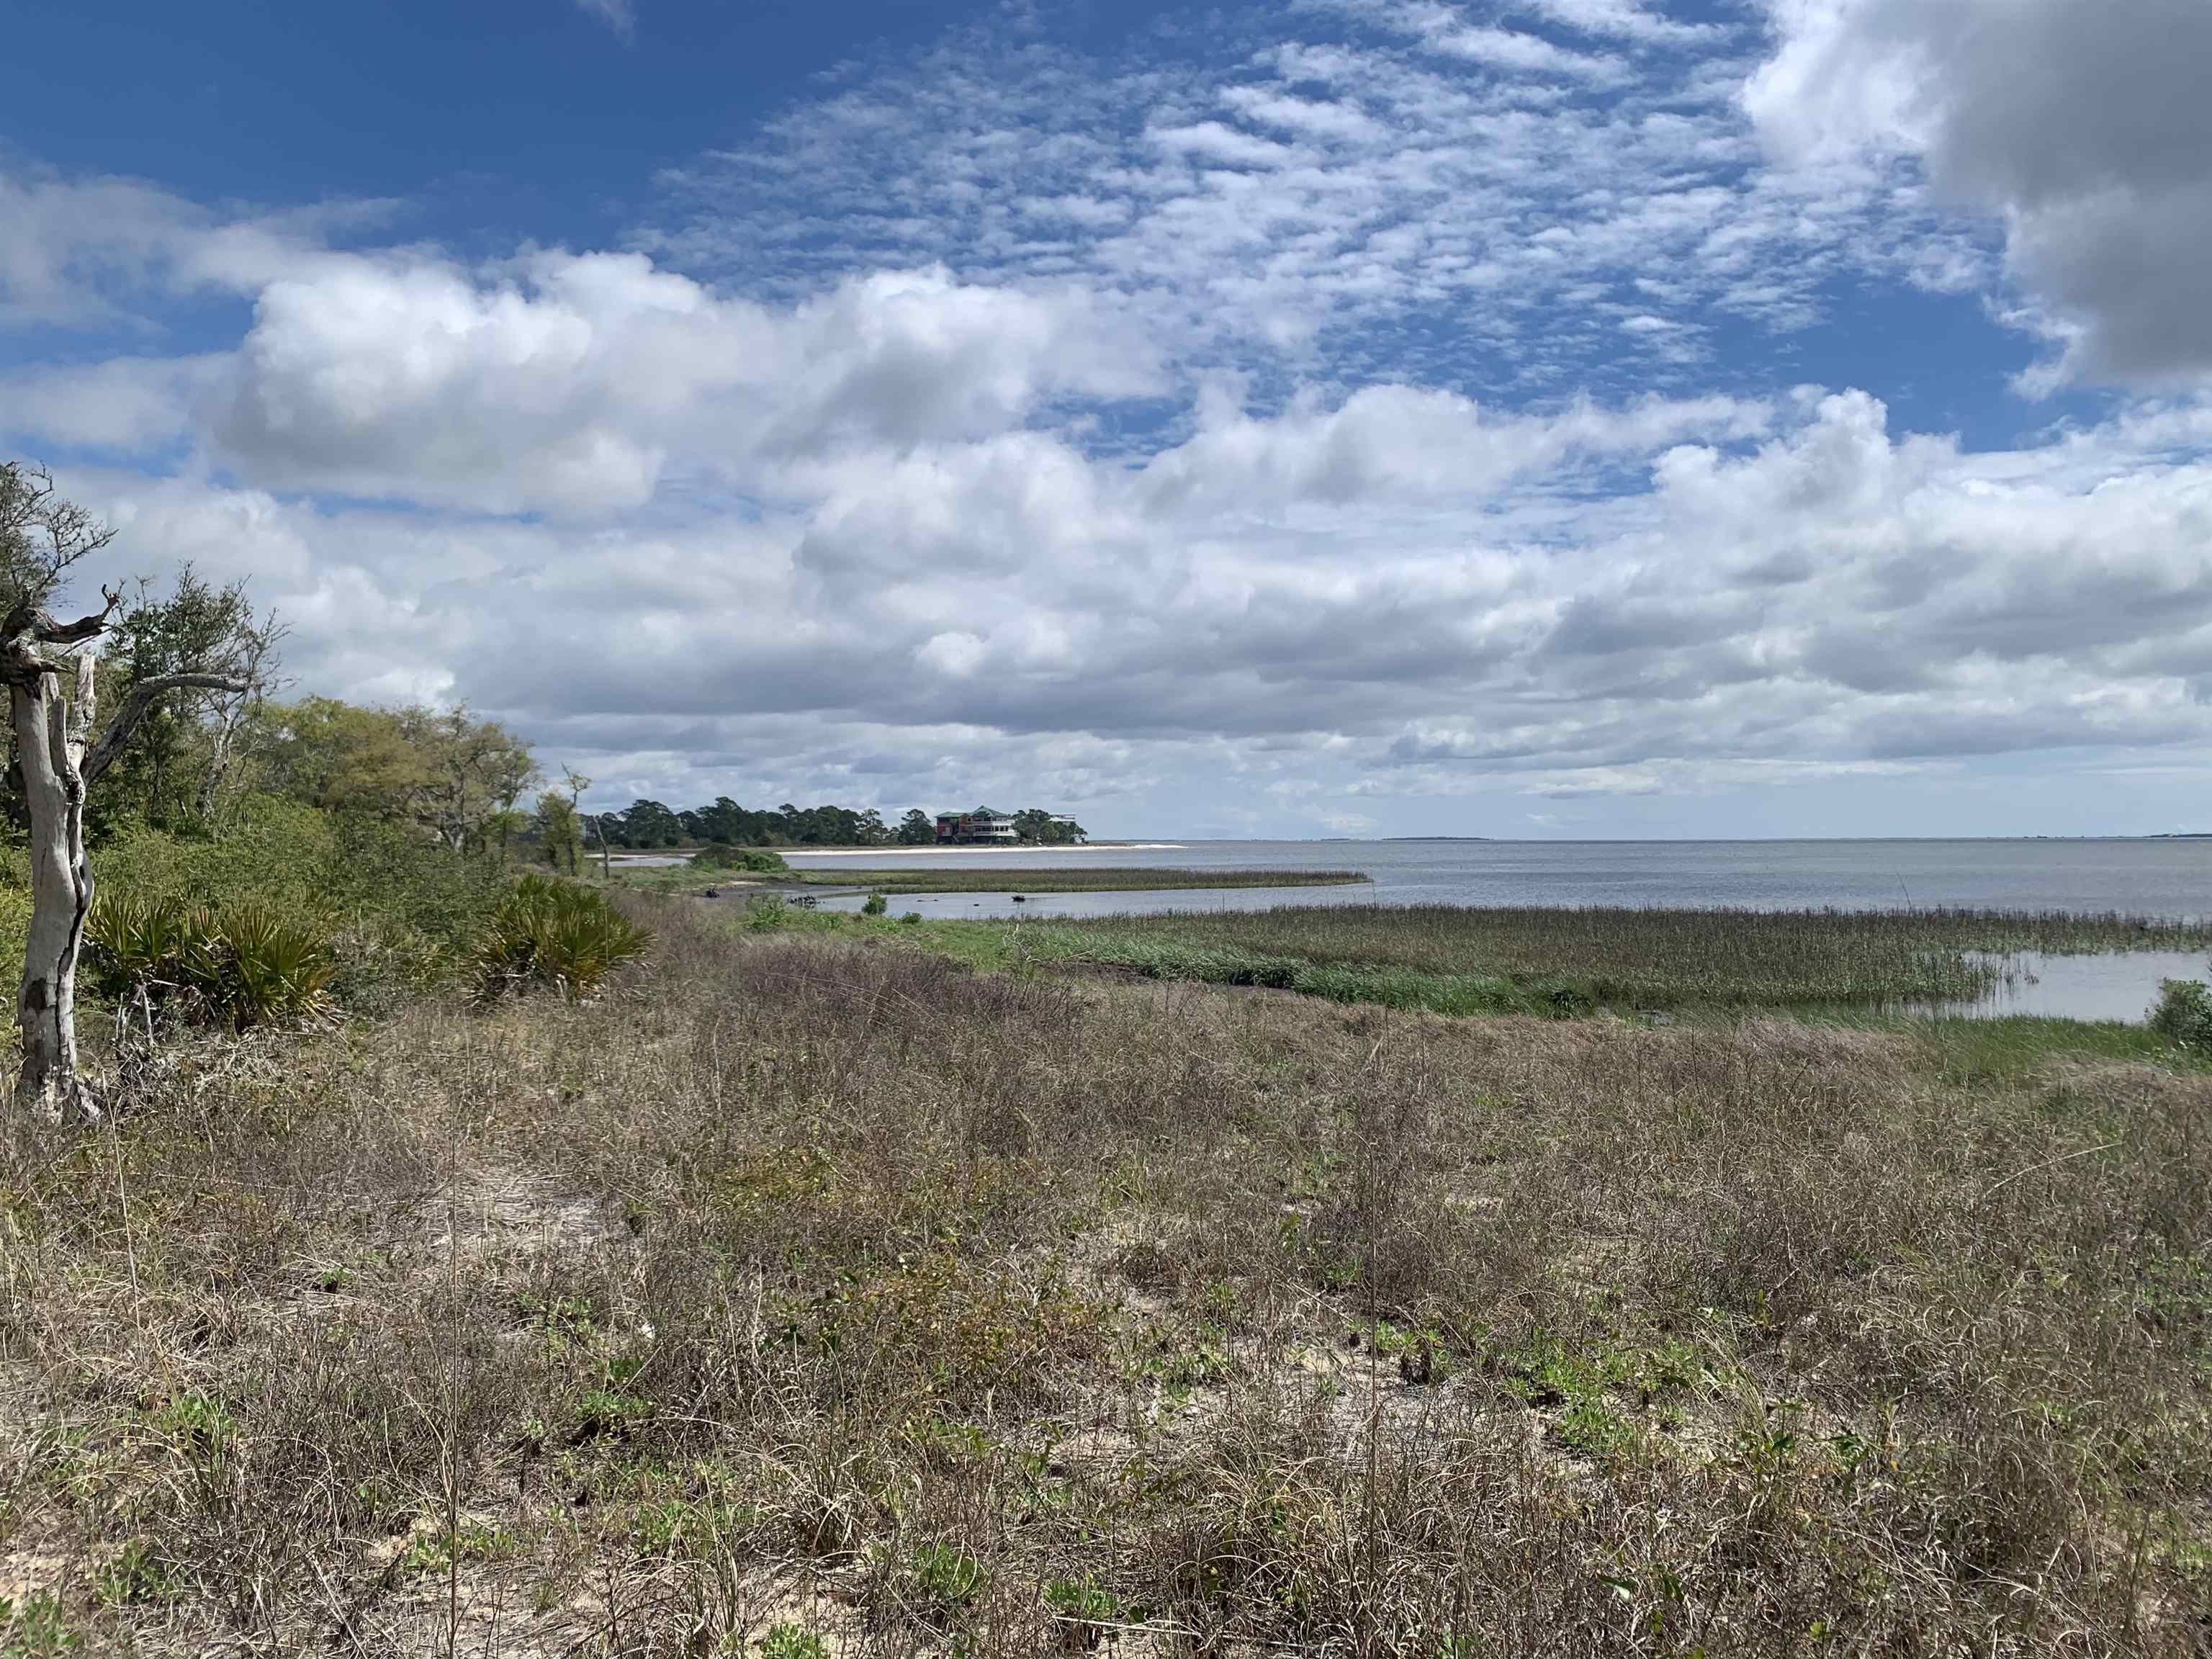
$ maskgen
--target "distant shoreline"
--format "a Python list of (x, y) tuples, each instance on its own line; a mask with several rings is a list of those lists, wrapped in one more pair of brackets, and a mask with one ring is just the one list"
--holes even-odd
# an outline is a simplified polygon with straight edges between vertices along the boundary
[(775, 849), (788, 860), (799, 858), (877, 858), (941, 854), (1042, 854), (1122, 852), (1136, 850), (1182, 850), (1183, 843), (1160, 842), (1112, 842), (1061, 845), (1018, 844), (1006, 845), (905, 846), (831, 849), (784, 848)]

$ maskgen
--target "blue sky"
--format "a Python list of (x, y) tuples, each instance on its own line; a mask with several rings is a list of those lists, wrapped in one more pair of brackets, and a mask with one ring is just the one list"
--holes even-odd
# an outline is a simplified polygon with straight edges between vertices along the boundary
[(2191, 70), (2212, 53), (2212, 10), (2188, 0), (1313, 0), (1255, 6), (547, 0), (343, 9), (33, 4), (46, 64), (0, 113), (0, 448), (41, 459), (119, 528), (118, 568), (242, 575), (289, 619), (296, 687), (364, 699), (465, 701), (596, 777), (601, 801), (835, 799), (892, 810), (1014, 798), (1069, 808), (1105, 834), (1548, 836), (2087, 833), (2212, 828), (2212, 334), (2196, 276), (2212, 258), (2212, 123)]

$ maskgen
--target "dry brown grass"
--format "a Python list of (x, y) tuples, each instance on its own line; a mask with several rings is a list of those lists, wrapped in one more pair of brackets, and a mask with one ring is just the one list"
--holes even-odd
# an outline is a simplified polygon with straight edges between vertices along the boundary
[(422, 1011), (336, 1033), (173, 1051), (108, 1134), (14, 1146), (0, 1201), (0, 1579), (27, 1651), (30, 1594), (89, 1650), (510, 1654), (775, 1652), (1041, 1654), (1113, 1641), (1121, 1653), (2202, 1653), (2212, 1626), (2212, 1082), (2148, 1066), (2060, 1060), (1988, 1073), (1936, 1065), (1910, 1038), (1760, 1020), (1697, 1028), (1511, 1019), (1456, 1022), (1192, 988), (986, 976), (916, 952), (789, 934), (731, 940), (670, 912), (650, 970), (593, 1005)]

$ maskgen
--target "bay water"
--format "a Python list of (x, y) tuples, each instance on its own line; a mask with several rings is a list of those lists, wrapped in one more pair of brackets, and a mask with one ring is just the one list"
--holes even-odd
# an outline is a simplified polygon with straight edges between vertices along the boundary
[[(809, 869), (937, 866), (1006, 871), (1004, 891), (895, 896), (892, 908), (930, 916), (1090, 915), (1314, 904), (1609, 905), (1753, 909), (1944, 908), (2115, 913), (2197, 921), (2212, 915), (2212, 838), (1680, 842), (1330, 841), (1194, 841), (1175, 845), (1036, 850), (961, 848), (841, 856), (786, 849), (793, 866)], [(2015, 956), (2007, 981), (1983, 1003), (1952, 1011), (1970, 1015), (2035, 1013), (2094, 1019), (2142, 1018), (2165, 977), (2212, 977), (2203, 958), (2170, 951), (2093, 957)], [(1110, 893), (1024, 894), (1021, 872), (1069, 866), (1360, 871), (1369, 883), (1334, 887), (1251, 887)], [(861, 896), (823, 896), (823, 908), (857, 909)]]

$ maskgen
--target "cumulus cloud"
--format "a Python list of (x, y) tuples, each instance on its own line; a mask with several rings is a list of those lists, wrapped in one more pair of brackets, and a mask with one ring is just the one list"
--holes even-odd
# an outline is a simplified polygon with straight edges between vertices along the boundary
[[(2154, 411), (2033, 450), (1972, 455), (1949, 439), (1895, 432), (1869, 394), (1804, 391), (1767, 405), (1581, 405), (1489, 423), (1476, 409), (1401, 388), (1266, 416), (1217, 405), (1192, 435), (1134, 470), (1042, 433), (1010, 433), (820, 467), (809, 497), (768, 516), (710, 509), (661, 525), (462, 520), (320, 507), (216, 483), (88, 475), (136, 553), (244, 572), (295, 621), (297, 667), (315, 684), (353, 695), (461, 695), (611, 769), (671, 767), (663, 791), (721, 764), (750, 779), (805, 750), (813, 777), (866, 759), (870, 791), (924, 791), (951, 753), (1018, 775), (1022, 753), (1084, 751), (1083, 788), (1110, 794), (1160, 777), (1328, 780), (1418, 797), (1462, 778), (1505, 778), (1532, 794), (1600, 799), (1856, 775), (1891, 777), (1964, 757), (2074, 748), (2106, 751), (2212, 743), (2212, 468), (2170, 458), (2194, 417)], [(1410, 462), (1371, 469), (1332, 463), (1333, 432), (1382, 412), (1379, 433), (1434, 428)], [(1586, 468), (1601, 451), (1609, 482), (1594, 499)]]
[(1745, 107), (1769, 141), (1798, 159), (1827, 160), (1869, 152), (1909, 155), (1923, 163), (1936, 188), (2001, 222), (2013, 276), (2051, 312), (2046, 326), (2068, 342), (2063, 368), (2072, 374), (2153, 381), (2212, 370), (2212, 314), (2203, 303), (2199, 274), (2212, 258), (2212, 100), (2203, 95), (2203, 65), (2212, 59), (2212, 9), (2194, 0), (1962, 0), (1938, 6), (1915, 0), (1771, 0), (1776, 49), (1745, 85)]
[[(1856, 280), (1985, 288), (1990, 269), (1927, 185), (2005, 215), (2007, 257), (2087, 366), (2185, 368), (2191, 347), (2154, 274), (2115, 275), (2147, 202), (2196, 178), (2158, 116), (2100, 116), (2075, 152), (2004, 121), (2047, 106), (1964, 63), (1966, 3), (1941, 28), (1889, 0), (1790, 0), (1771, 43), (1627, 0), (1542, 0), (1492, 7), (1325, 0), (1318, 39), (1264, 33), (1275, 11), (1237, 15), (1233, 52), (1090, 76), (1049, 45), (872, 71), (777, 124), (769, 141), (670, 181), (672, 222), (619, 251), (521, 248), (496, 259), (368, 237), (368, 210), (216, 210), (133, 182), (11, 173), (0, 192), (1, 319), (68, 323), (70, 344), (0, 374), (9, 444), (67, 451), (66, 485), (117, 522), (129, 562), (244, 576), (293, 623), (291, 668), (304, 687), (358, 698), (465, 697), (600, 778), (603, 798), (1036, 799), (1164, 802), (1172, 828), (1391, 826), (1405, 799), (1560, 800), (1567, 817), (1699, 792), (1882, 787), (2066, 750), (2109, 766), (2212, 748), (2212, 404), (2177, 395), (1994, 447), (1911, 428), (1870, 385), (1792, 386), (1790, 335)], [(210, 292), (233, 317), (165, 356), (165, 310), (204, 319)], [(2059, 27), (2058, 0), (2022, 0), (2033, 27)]]
[(0, 328), (56, 325), (84, 330), (125, 325), (150, 331), (149, 312), (182, 292), (251, 293), (338, 234), (376, 226), (390, 214), (391, 204), (374, 201), (336, 202), (278, 210), (219, 211), (140, 180), (112, 176), (70, 177), (47, 167), (0, 157)]
[(810, 459), (842, 445), (902, 446), (987, 434), (1023, 419), (1040, 400), (1073, 392), (1105, 398), (1145, 390), (1151, 381), (1141, 347), (1113, 343), (1109, 325), (1079, 291), (1039, 294), (960, 285), (941, 270), (873, 274), (787, 310), (720, 296), (637, 255), (537, 253), (506, 270), (473, 271), (440, 259), (327, 257), (266, 287), (210, 427), (221, 456), (270, 483), (501, 512), (613, 513), (647, 502), (671, 465), (760, 486), (770, 462)]

